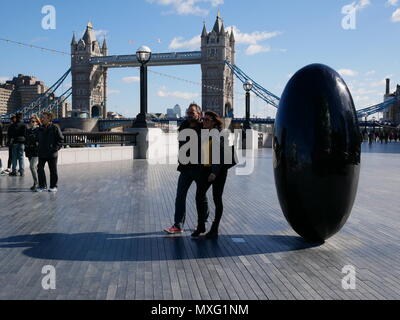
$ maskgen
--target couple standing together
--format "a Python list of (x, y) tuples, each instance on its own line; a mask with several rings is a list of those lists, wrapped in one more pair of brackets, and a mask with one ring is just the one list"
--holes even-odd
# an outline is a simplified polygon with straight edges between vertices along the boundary
[[(230, 161), (231, 164), (225, 164), (224, 159), (224, 147), (225, 142), (220, 143), (220, 157), (219, 161), (213, 161), (211, 152), (213, 140), (211, 138), (203, 142), (201, 138), (202, 130), (211, 130), (215, 129), (222, 131), (223, 124), (218, 114), (212, 111), (207, 111), (202, 119), (202, 108), (195, 104), (191, 104), (187, 111), (187, 118), (179, 128), (179, 132), (188, 129), (195, 130), (199, 141), (199, 150), (203, 151), (207, 148), (208, 159), (201, 161), (201, 156), (202, 152), (198, 152), (199, 157), (197, 163), (179, 164), (178, 170), (180, 174), (178, 182), (177, 193), (175, 205), (175, 221), (172, 227), (163, 230), (170, 234), (178, 234), (183, 232), (183, 226), (185, 222), (186, 214), (186, 199), (188, 191), (194, 181), (197, 187), (196, 194), (196, 205), (198, 217), (198, 222), (196, 230), (192, 233), (192, 237), (197, 237), (206, 232), (206, 224), (209, 214), (208, 200), (206, 194), (212, 185), (213, 198), (215, 205), (215, 218), (209, 231), (204, 237), (211, 239), (218, 237), (218, 231), (223, 212), (223, 202), (222, 198), (227, 177), (228, 170), (235, 165), (235, 161)], [(185, 142), (180, 141), (180, 151), (184, 144), (188, 143), (189, 139)]]

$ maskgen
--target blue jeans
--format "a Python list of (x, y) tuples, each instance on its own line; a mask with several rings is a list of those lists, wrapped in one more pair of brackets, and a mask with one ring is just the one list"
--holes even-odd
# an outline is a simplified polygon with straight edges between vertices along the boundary
[(16, 173), (17, 171), (17, 162), (19, 165), (19, 170), (20, 174), (24, 174), (24, 153), (25, 145), (20, 143), (14, 143), (12, 146), (12, 173)]
[[(200, 170), (192, 169), (188, 169), (181, 172), (178, 182), (176, 201), (175, 204), (175, 226), (182, 229), (182, 225), (185, 223), (186, 213), (186, 199), (188, 191), (193, 182), (195, 182), (198, 189), (201, 182), (201, 177)], [(205, 222), (209, 215), (208, 200), (206, 196), (200, 201), (202, 202), (196, 201), (196, 205), (198, 213), (198, 217), (204, 217)]]

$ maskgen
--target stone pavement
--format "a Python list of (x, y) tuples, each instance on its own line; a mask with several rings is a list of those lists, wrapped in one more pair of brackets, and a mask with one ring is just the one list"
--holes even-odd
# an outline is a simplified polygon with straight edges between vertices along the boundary
[[(60, 193), (30, 193), (31, 179), (29, 175), (23, 178), (0, 177), (0, 299), (233, 299), (400, 299), (400, 247), (399, 243), (400, 211), (400, 143), (384, 145), (363, 146), (362, 168), (359, 191), (351, 217), (343, 230), (321, 246), (306, 243), (291, 230), (281, 212), (273, 179), (271, 150), (264, 149), (257, 152), (255, 172), (248, 176), (237, 176), (231, 171), (224, 196), (225, 208), (219, 240), (190, 239), (190, 231), (195, 225), (194, 185), (189, 191), (187, 206), (188, 210), (187, 231), (181, 236), (167, 236), (160, 230), (172, 224), (177, 178), (176, 165), (150, 165), (143, 161), (128, 161), (79, 165), (65, 165), (60, 167)], [(56, 268), (56, 290), (45, 291), (42, 287), (42, 267), (50, 264)], [(342, 268), (347, 265), (356, 267), (356, 290), (342, 289)]]

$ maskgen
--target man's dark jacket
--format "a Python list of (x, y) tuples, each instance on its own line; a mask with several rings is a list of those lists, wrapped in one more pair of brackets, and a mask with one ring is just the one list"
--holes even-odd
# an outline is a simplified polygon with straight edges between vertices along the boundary
[(24, 122), (22, 121), (18, 121), (18, 122), (11, 124), (8, 129), (8, 138), (11, 144), (20, 144), (25, 143), (26, 137), (26, 132), (27, 128)]
[(38, 154), (39, 158), (46, 159), (57, 158), (58, 152), (62, 147), (62, 145), (64, 138), (61, 131), (59, 127), (51, 123), (47, 128), (43, 126), (39, 128), (38, 133), (38, 139), (39, 147)]
[[(193, 121), (185, 120), (181, 125), (178, 130), (178, 132), (180, 132), (186, 129), (194, 129), (196, 132), (198, 136), (198, 152), (199, 156), (197, 164), (185, 164), (187, 165), (181, 164), (178, 159), (179, 165), (177, 170), (180, 172), (187, 170), (198, 168), (198, 167), (201, 163), (201, 130), (203, 129), (203, 125), (201, 122), (197, 121)], [(179, 141), (179, 150), (180, 150), (182, 146), (189, 142), (190, 137), (187, 137), (186, 141)], [(186, 155), (189, 157), (189, 154)]]

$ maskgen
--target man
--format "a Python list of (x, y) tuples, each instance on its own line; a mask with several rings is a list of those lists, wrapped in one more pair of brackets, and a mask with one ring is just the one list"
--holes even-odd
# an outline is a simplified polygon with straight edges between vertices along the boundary
[(41, 117), (42, 127), (39, 128), (38, 133), (38, 138), (39, 148), (38, 153), (39, 159), (38, 168), (39, 188), (36, 189), (37, 192), (44, 192), (47, 188), (46, 176), (44, 168), (46, 163), (48, 163), (50, 174), (50, 185), (49, 192), (57, 192), (58, 175), (57, 170), (58, 151), (61, 149), (64, 138), (59, 127), (52, 123), (53, 118), (53, 114), (49, 112), (44, 112)]
[(20, 176), (24, 177), (24, 149), (25, 145), (24, 145), (26, 138), (26, 131), (27, 129), (25, 124), (23, 121), (23, 115), (20, 113), (16, 113), (16, 122), (10, 125), (9, 132), (12, 151), (12, 171), (9, 176), (17, 176), (17, 164), (18, 162)]
[(12, 116), (10, 120), (11, 123), (7, 131), (7, 140), (6, 144), (8, 147), (8, 159), (7, 168), (4, 172), (9, 174), (11, 172), (12, 160), (12, 140), (10, 134), (10, 128), (16, 121), (16, 117), (14, 116)]
[[(175, 211), (174, 224), (172, 227), (164, 229), (165, 232), (172, 234), (182, 233), (186, 215), (186, 199), (188, 191), (194, 180), (198, 188), (201, 177), (199, 167), (201, 164), (201, 152), (199, 152), (199, 157), (197, 163), (194, 164), (190, 163), (186, 165), (179, 163), (178, 170), (180, 174), (178, 182), (177, 193), (175, 205)], [(180, 132), (185, 129), (192, 129), (196, 131), (200, 147), (201, 143), (201, 130), (203, 129), (203, 125), (201, 119), (202, 112), (201, 107), (194, 103), (192, 103), (187, 110), (187, 120), (184, 121), (178, 130)], [(197, 209), (200, 214), (198, 216), (203, 217), (207, 220), (209, 213), (207, 196), (202, 204), (197, 204)], [(179, 141), (179, 148), (180, 148), (189, 141), (189, 137), (186, 142)]]

